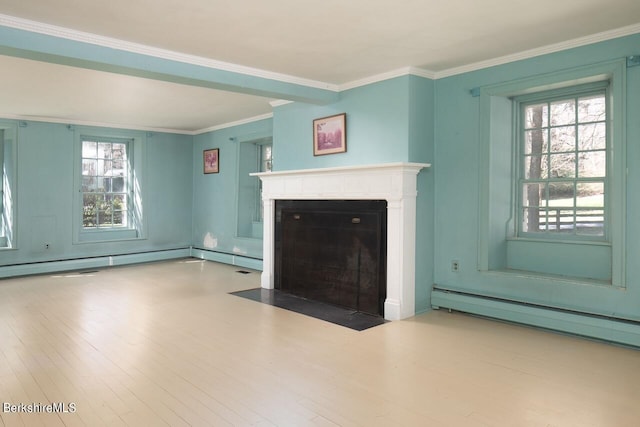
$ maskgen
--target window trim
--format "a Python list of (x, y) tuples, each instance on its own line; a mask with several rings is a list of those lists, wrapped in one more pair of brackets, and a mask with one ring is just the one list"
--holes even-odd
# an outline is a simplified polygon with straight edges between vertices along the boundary
[[(144, 201), (144, 162), (146, 151), (146, 134), (140, 132), (112, 129), (85, 127), (74, 128), (74, 186), (73, 215), (73, 244), (95, 243), (146, 239), (147, 231), (146, 217), (143, 213)], [(131, 223), (125, 227), (112, 227), (93, 229), (84, 227), (82, 212), (83, 207), (82, 190), (82, 142), (90, 139), (112, 141), (116, 140), (129, 142), (128, 153), (128, 162), (130, 186), (129, 191), (130, 204), (128, 208), (131, 212), (129, 218)]]
[[(479, 271), (505, 271), (507, 262), (507, 242), (518, 239), (514, 234), (516, 218), (514, 209), (517, 192), (514, 166), (517, 158), (513, 142), (517, 136), (515, 128), (505, 126), (505, 120), (513, 121), (513, 97), (554, 89), (560, 89), (607, 80), (610, 84), (609, 136), (611, 145), (610, 182), (608, 199), (609, 213), (609, 236), (612, 264), (609, 285), (621, 288), (626, 286), (625, 234), (626, 208), (626, 140), (624, 120), (626, 113), (626, 59), (609, 61), (512, 81), (484, 86), (479, 89), (480, 125), (479, 164), (479, 223), (477, 267)], [(599, 244), (603, 243), (584, 241), (582, 245)], [(503, 207), (506, 203), (510, 204), (510, 213)], [(509, 176), (510, 185), (505, 182), (505, 174)], [(512, 159), (508, 167), (506, 158)]]

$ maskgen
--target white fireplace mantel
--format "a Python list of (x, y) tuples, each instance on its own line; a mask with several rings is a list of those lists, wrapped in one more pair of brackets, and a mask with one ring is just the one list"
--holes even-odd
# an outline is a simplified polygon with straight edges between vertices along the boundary
[(421, 169), (429, 167), (431, 164), (417, 163), (389, 163), (372, 165), (270, 172), (251, 174), (262, 179), (262, 198), (264, 206), (263, 265), (261, 284), (263, 288), (274, 289), (274, 228), (275, 200), (387, 200), (387, 294), (384, 306), (384, 317), (388, 320), (396, 320), (412, 317), (415, 313), (415, 248), (417, 175)]

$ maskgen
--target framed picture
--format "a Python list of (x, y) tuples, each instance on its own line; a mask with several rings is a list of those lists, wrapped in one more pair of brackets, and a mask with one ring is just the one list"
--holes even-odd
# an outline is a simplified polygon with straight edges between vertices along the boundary
[(212, 149), (204, 150), (203, 154), (204, 174), (219, 173), (219, 148)]
[(336, 115), (313, 120), (313, 146), (314, 156), (346, 152), (346, 113)]

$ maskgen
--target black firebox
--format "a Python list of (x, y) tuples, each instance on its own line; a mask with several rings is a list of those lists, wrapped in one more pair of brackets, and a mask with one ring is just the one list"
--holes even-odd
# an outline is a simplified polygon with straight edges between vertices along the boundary
[(275, 204), (275, 244), (274, 285), (276, 289), (309, 299), (345, 307), (361, 312), (379, 316), (384, 316), (384, 303), (386, 296), (386, 270), (387, 202), (383, 200), (277, 200)]

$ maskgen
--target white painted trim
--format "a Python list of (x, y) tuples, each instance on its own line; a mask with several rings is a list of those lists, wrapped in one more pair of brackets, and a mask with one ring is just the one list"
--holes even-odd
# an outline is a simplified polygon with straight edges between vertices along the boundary
[(71, 120), (56, 118), (36, 116), (12, 115), (2, 114), (0, 118), (12, 120), (41, 122), (62, 124), (80, 126), (87, 126), (129, 130), (153, 132), (170, 133), (174, 134), (193, 135), (197, 134), (198, 132), (175, 129), (147, 127), (124, 124), (118, 124), (102, 122), (97, 122), (77, 120)]
[(182, 53), (99, 35), (43, 23), (0, 14), (0, 26), (8, 27), (65, 39), (149, 56), (236, 73), (294, 84), (337, 92), (339, 86), (332, 84), (313, 80), (226, 62)]
[(214, 126), (207, 128), (191, 132), (191, 135), (197, 135), (209, 132), (211, 132), (231, 127), (237, 126), (254, 122), (271, 118), (273, 117), (273, 113), (268, 113), (261, 115), (223, 124)]
[(435, 73), (431, 71), (413, 67), (405, 67), (399, 69), (379, 74), (343, 84), (339, 85), (339, 90), (340, 92), (372, 84), (391, 79), (408, 75), (414, 75), (431, 79), (434, 79)]
[(294, 102), (295, 101), (283, 100), (277, 100), (273, 101), (270, 101), (269, 103), (273, 108), (289, 104)]
[(387, 295), (384, 305), (384, 319), (395, 320), (407, 318), (415, 315), (415, 267), (417, 175), (420, 170), (431, 165), (419, 163), (391, 163), (348, 167), (257, 173), (251, 175), (260, 177), (263, 183), (262, 196), (264, 207), (263, 258), (262, 288), (274, 289), (274, 276), (275, 200), (387, 200)]
[(267, 113), (265, 114), (244, 119), (194, 131), (190, 131), (177, 129), (148, 127), (134, 126), (126, 124), (120, 124), (74, 120), (69, 120), (54, 118), (34, 116), (12, 115), (0, 115), (0, 119), (16, 120), (21, 121), (29, 121), (61, 124), (79, 126), (88, 126), (117, 129), (176, 134), (188, 135), (192, 136), (236, 126), (262, 120), (268, 119), (273, 117), (273, 113)]
[(527, 59), (543, 55), (584, 46), (613, 39), (640, 33), (640, 23), (632, 25), (566, 41), (549, 45), (491, 59), (435, 72), (434, 79), (439, 79), (496, 66)]

